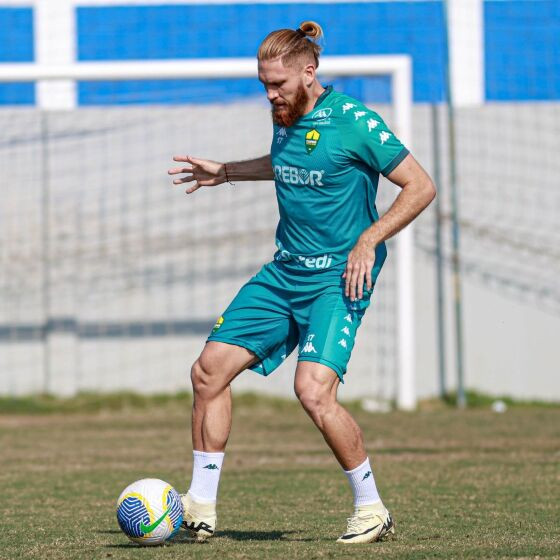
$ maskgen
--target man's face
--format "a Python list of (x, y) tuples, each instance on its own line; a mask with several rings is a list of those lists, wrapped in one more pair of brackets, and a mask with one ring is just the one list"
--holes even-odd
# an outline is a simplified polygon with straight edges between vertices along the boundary
[(278, 59), (258, 61), (258, 75), (265, 88), (268, 99), (272, 106), (272, 118), (275, 123), (282, 126), (289, 127), (299, 118), (306, 113), (309, 102), (308, 88), (306, 87), (307, 77), (304, 71), (295, 67), (287, 67), (283, 65), (282, 60)]

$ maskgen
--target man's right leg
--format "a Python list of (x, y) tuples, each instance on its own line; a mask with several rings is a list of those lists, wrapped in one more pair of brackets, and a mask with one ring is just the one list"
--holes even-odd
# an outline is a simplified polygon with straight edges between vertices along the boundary
[(231, 425), (231, 394), (230, 383), (236, 376), (258, 360), (254, 353), (242, 347), (221, 342), (209, 341), (198, 359), (192, 366), (191, 374), (194, 396), (192, 415), (192, 439), (193, 449), (208, 452), (223, 452), (229, 436)]
[(198, 359), (192, 366), (191, 375), (194, 397), (192, 416), (193, 472), (190, 489), (187, 494), (182, 496), (184, 511), (184, 525), (197, 540), (204, 540), (213, 535), (216, 525), (216, 497), (224, 453), (231, 427), (231, 394), (230, 383), (240, 373), (258, 360), (255, 354), (242, 347), (215, 341), (209, 341)]

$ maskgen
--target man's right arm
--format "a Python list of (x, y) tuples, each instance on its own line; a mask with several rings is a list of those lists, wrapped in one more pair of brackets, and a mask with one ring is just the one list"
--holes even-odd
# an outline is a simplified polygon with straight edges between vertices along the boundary
[(225, 182), (242, 181), (272, 180), (274, 177), (270, 155), (266, 155), (259, 158), (245, 161), (224, 163), (201, 159), (190, 156), (175, 156), (173, 161), (190, 163), (190, 167), (180, 167), (171, 169), (167, 172), (171, 175), (184, 174), (184, 176), (172, 181), (176, 185), (193, 182), (195, 183), (185, 191), (189, 194), (204, 186), (216, 186)]

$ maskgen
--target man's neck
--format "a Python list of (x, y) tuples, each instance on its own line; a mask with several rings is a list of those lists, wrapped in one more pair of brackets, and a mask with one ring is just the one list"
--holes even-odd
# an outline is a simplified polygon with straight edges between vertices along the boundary
[(316, 103), (319, 98), (326, 90), (317, 80), (313, 84), (309, 100), (305, 113), (309, 112), (315, 107)]

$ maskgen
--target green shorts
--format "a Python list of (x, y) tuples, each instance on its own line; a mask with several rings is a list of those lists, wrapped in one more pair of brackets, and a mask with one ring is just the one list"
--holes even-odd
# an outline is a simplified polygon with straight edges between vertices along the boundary
[(241, 346), (256, 354), (260, 361), (250, 368), (260, 374), (266, 376), (273, 372), (298, 345), (299, 349), (298, 361), (309, 361), (321, 363), (333, 369), (342, 382), (354, 344), (355, 335), (370, 301), (372, 290), (365, 290), (362, 299), (352, 303), (344, 294), (343, 270), (331, 270), (326, 273), (289, 273), (281, 263), (274, 261), (263, 266), (261, 270), (244, 285), (215, 325), (207, 341), (218, 341)]

